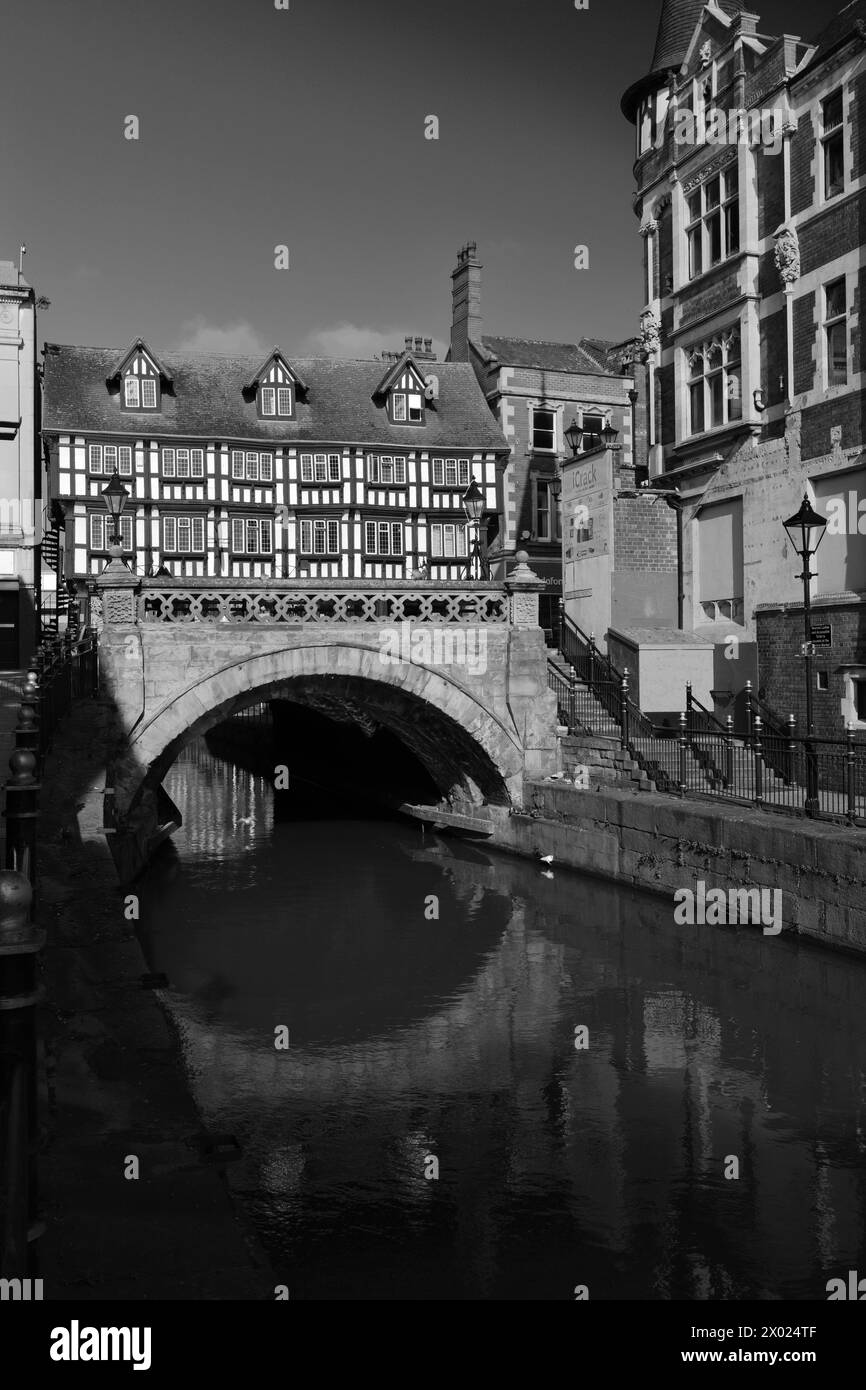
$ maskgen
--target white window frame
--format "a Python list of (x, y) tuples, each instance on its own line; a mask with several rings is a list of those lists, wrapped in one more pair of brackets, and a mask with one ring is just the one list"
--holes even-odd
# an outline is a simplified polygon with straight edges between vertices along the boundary
[[(740, 252), (740, 196), (738, 166), (733, 160), (685, 196), (686, 269), (689, 282), (717, 268)], [(720, 257), (712, 261), (710, 252), (711, 244), (710, 222), (718, 216)], [(719, 201), (708, 207), (708, 191), (717, 184)], [(694, 253), (696, 247), (700, 252), (700, 267), (696, 269)], [(731, 234), (732, 219), (735, 230), (736, 245)], [(730, 187), (729, 179), (733, 179), (733, 191)], [(693, 211), (692, 204), (696, 204), (697, 211)]]
[[(845, 89), (844, 85), (833, 90), (820, 100), (818, 113), (820, 154), (818, 174), (820, 195), (819, 202), (825, 204), (843, 196), (846, 191), (846, 161), (847, 157), (846, 140), (846, 104)], [(827, 191), (827, 149), (830, 141), (841, 137), (841, 152), (842, 174), (841, 187), (832, 194)], [(824, 122), (825, 107), (836, 96), (841, 97), (842, 114), (840, 122), (825, 129)]]
[[(293, 411), (293, 393), (292, 388), (288, 383), (284, 383), (277, 386), (277, 413), (278, 417), (286, 418), (292, 415)], [(287, 408), (283, 408), (283, 398), (285, 395), (288, 399), (288, 404)]]
[[(107, 552), (110, 542), (109, 538), (113, 533), (112, 518), (106, 513), (90, 513), (88, 531), (89, 547), (91, 551)], [(130, 515), (120, 515), (119, 525), (122, 541), (122, 550), (128, 554), (134, 552), (134, 517)]]
[(300, 525), (300, 541), (299, 554), (316, 557), (335, 556), (340, 554), (340, 524), (338, 518), (324, 517), (302, 518)]
[[(202, 514), (188, 513), (167, 514), (162, 517), (162, 551), (167, 554), (201, 554), (205, 553), (206, 519)], [(181, 527), (189, 529), (189, 544), (181, 544)], [(196, 544), (197, 531), (200, 538), (200, 544)]]
[(391, 521), (384, 518), (366, 519), (364, 527), (365, 556), (372, 558), (403, 558), (405, 554), (405, 535), (403, 523), (398, 521)]
[(233, 483), (252, 482), (269, 484), (273, 482), (273, 453), (232, 449), (230, 461), (230, 478)]
[(127, 408), (140, 409), (140, 383), (138, 377), (128, 372), (124, 378), (124, 404)]
[[(693, 437), (710, 431), (740, 424), (743, 416), (742, 339), (739, 324), (734, 324), (706, 341), (696, 343), (684, 350), (686, 394), (685, 398), (686, 418), (685, 436)], [(722, 420), (716, 423), (712, 422), (712, 382), (720, 377), (722, 385)], [(695, 430), (692, 410), (693, 392), (700, 385), (704, 386), (701, 395), (703, 414), (701, 427)], [(735, 395), (730, 388), (735, 380), (739, 389)], [(718, 358), (718, 365), (709, 361), (711, 355)], [(735, 401), (740, 405), (738, 411), (732, 407)], [(700, 361), (700, 370), (695, 369)]]
[[(267, 556), (273, 554), (273, 523), (270, 517), (259, 516), (232, 516), (230, 529), (231, 535), (232, 553), (238, 555), (256, 555)], [(255, 534), (258, 527), (258, 539), (253, 543)], [(240, 547), (238, 543), (239, 534), (241, 542)], [(242, 528), (239, 533), (238, 527)]]
[[(470, 482), (470, 460), (461, 458), (442, 458), (432, 460), (431, 478), (432, 486), (453, 489), (468, 487)], [(448, 481), (449, 474), (453, 477), (454, 481)]]
[(368, 459), (368, 482), (380, 486), (405, 487), (407, 479), (406, 465), (407, 461), (405, 456), (395, 455), (370, 455)]
[(112, 476), (114, 471), (114, 463), (109, 465), (107, 451), (113, 449), (118, 471), (120, 477), (133, 477), (133, 465), (132, 446), (120, 445), (89, 444), (88, 449), (88, 472), (94, 475), (107, 476)]
[[(535, 453), (553, 455), (557, 454), (557, 424), (558, 412), (555, 407), (551, 407), (539, 404), (530, 406), (530, 450)], [(550, 446), (536, 445), (535, 440), (536, 425), (535, 420), (536, 414), (551, 415), (552, 423), (550, 430), (552, 441)], [(547, 427), (539, 427), (546, 431)]]
[(467, 525), (457, 522), (437, 522), (430, 525), (430, 559), (466, 559), (468, 554)]
[(395, 423), (408, 423), (408, 410), (407, 393), (404, 391), (393, 391), (391, 398), (391, 412), (392, 418)]
[[(158, 405), (158, 395), (156, 379), (153, 377), (145, 376), (141, 378), (141, 392), (140, 396), (141, 404), (141, 409), (156, 409)], [(145, 398), (151, 391), (153, 397), (152, 401)]]
[[(827, 390), (835, 390), (846, 386), (850, 383), (849, 356), (849, 313), (848, 304), (849, 300), (847, 278), (844, 274), (826, 283), (822, 286), (823, 316), (822, 332), (824, 357), (824, 377)], [(832, 364), (831, 357), (830, 335), (842, 324), (845, 349), (845, 381), (831, 381)], [(841, 283), (844, 295), (844, 309), (842, 314), (829, 315), (828, 291)]]
[(276, 388), (272, 386), (262, 386), (260, 392), (260, 405), (262, 416), (275, 417), (277, 412), (276, 407)]

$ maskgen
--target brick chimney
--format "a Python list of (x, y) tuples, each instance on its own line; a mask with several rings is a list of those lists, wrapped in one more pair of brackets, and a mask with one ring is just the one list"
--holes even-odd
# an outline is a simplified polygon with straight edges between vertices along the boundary
[(476, 242), (469, 242), (460, 250), (456, 267), (452, 274), (452, 305), (451, 358), (455, 361), (469, 361), (469, 340), (480, 342), (482, 332), (481, 281), (482, 264), (478, 258)]

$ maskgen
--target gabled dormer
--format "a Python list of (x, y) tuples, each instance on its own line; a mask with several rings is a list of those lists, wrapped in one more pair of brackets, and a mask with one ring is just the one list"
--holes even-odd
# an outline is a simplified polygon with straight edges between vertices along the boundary
[(389, 423), (398, 425), (421, 426), (425, 424), (425, 407), (432, 402), (434, 393), (411, 353), (404, 352), (383, 377), (374, 393), (374, 400), (386, 406)]
[(245, 399), (255, 400), (259, 418), (292, 420), (296, 418), (297, 397), (306, 394), (306, 387), (299, 375), (288, 363), (276, 345), (254, 375), (243, 387)]
[(106, 380), (109, 390), (119, 390), (120, 410), (146, 414), (159, 412), (162, 407), (162, 395), (164, 390), (171, 390), (172, 376), (148, 348), (143, 339), (137, 338), (116, 362)]

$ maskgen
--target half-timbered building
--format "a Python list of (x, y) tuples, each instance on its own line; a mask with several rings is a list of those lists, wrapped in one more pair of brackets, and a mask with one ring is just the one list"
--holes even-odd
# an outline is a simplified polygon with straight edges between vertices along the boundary
[(461, 498), (473, 477), (485, 495), (490, 531), (496, 530), (497, 477), (509, 450), (467, 363), (439, 363), (409, 348), (387, 360), (294, 359), (275, 347), (264, 360), (160, 353), (138, 338), (124, 351), (52, 344), (45, 347), (43, 438), (49, 490), (60, 529), (65, 576), (83, 582), (100, 573), (107, 560), (112, 528), (101, 492), (116, 471), (130, 495), (120, 522), (124, 559), (141, 576), (166, 570), (175, 577), (399, 579), (420, 574), (449, 581), (466, 577), (471, 544)]

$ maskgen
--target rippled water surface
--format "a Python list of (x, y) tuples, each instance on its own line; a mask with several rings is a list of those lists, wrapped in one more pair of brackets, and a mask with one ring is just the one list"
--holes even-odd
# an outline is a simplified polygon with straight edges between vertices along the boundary
[[(866, 971), (860, 964), (745, 929), (675, 926), (667, 903), (560, 870), (545, 878), (533, 864), (394, 822), (305, 820), (274, 824), (273, 796), (263, 778), (211, 756), (200, 742), (184, 752), (165, 781), (186, 825), (148, 874), (141, 931), (153, 970), (165, 970), (195, 1094), (208, 1126), (237, 1135), (245, 1157), (228, 1172), (292, 1299), (571, 1299), (581, 1283), (594, 1299), (824, 1299), (826, 1279), (866, 1265), (864, 1234)], [(291, 1046), (275, 1050), (275, 1028), (288, 1027)], [(740, 1178), (725, 1179), (728, 1155), (739, 1159)], [(575, 1028), (588, 1028), (588, 1049), (575, 1049)]]

